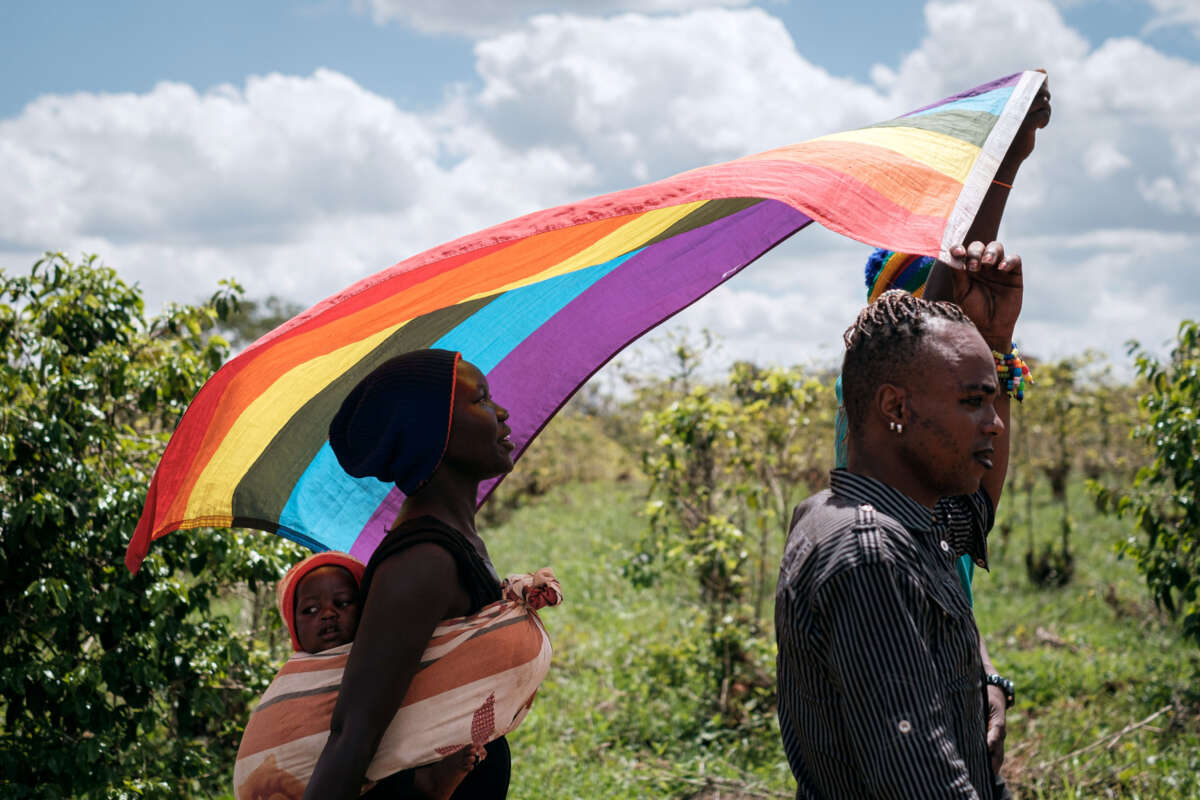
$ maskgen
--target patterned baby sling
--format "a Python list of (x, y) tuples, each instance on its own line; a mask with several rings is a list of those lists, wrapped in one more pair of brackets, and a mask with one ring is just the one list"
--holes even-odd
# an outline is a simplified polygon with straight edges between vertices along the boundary
[[(514, 730), (524, 718), (549, 667), (553, 648), (535, 609), (562, 602), (562, 590), (549, 567), (531, 574), (510, 576), (503, 584), (503, 597), (473, 615), (445, 620), (436, 628), (399, 710), (386, 730), (366, 773), (365, 792), (374, 782), (402, 770), (433, 763), (469, 744), (485, 744)], [(238, 752), (233, 774), (236, 800), (299, 800), (328, 738), (330, 723), (352, 642), (315, 654), (300, 652), (288, 659), (267, 689), (249, 719)]]

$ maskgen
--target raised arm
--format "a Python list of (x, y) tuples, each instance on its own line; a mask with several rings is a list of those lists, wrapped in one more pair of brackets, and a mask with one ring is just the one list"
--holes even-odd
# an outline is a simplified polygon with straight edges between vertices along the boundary
[[(1035, 149), (1037, 131), (1048, 126), (1051, 116), (1051, 96), (1048, 77), (1031, 105), (984, 198), (971, 227), (964, 238), (966, 242), (980, 241), (991, 242), (998, 238), (1000, 225), (1010, 193), (1015, 184), (1020, 167)], [(926, 285), (925, 298), (932, 300), (953, 300), (950, 272), (953, 268), (941, 262), (937, 262), (931, 271)]]
[[(989, 346), (998, 352), (1007, 353), (1012, 343), (1013, 329), (1021, 307), (1022, 295), (1021, 265), (1019, 257), (1012, 257), (1010, 265), (1005, 263), (1003, 247), (996, 240), (1010, 190), (1022, 164), (1034, 150), (1037, 131), (1047, 126), (1051, 116), (1051, 97), (1048, 78), (1036, 96), (991, 184), (965, 240), (968, 245), (952, 248), (951, 254), (964, 261), (965, 270), (955, 269), (939, 260), (931, 270), (924, 295), (926, 299), (950, 301), (959, 304), (980, 330)], [(984, 477), (983, 486), (996, 506), (1000, 500), (1007, 471), (1010, 403), (1006, 396), (997, 401), (997, 411), (1004, 423), (1006, 431), (997, 441), (993, 469)]]
[(344, 675), (339, 697), (332, 716), (330, 736), (304, 794), (305, 800), (352, 800), (359, 796), (366, 771), (382, 736), (398, 710), (437, 623), (461, 610), (455, 607), (465, 604), (453, 557), (444, 549), (434, 544), (418, 544), (386, 559), (376, 570)]
[[(1020, 167), (1035, 148), (1037, 131), (1047, 126), (1051, 118), (1051, 96), (1048, 77), (1037, 95), (983, 200), (966, 238), (967, 242), (995, 242), (1010, 192), (1015, 184)], [(992, 501), (994, 508), (998, 506), (1007, 474), (1009, 454), (1009, 435), (1011, 400), (1004, 396), (997, 399), (997, 412), (1005, 424), (1005, 431), (995, 443), (996, 451), (993, 458), (993, 469), (985, 476), (982, 485)], [(987, 686), (989, 714), (987, 730), (987, 743), (994, 771), (998, 772), (1004, 760), (1004, 743), (1006, 731), (1006, 708), (1003, 692), (995, 686)], [(931, 270), (924, 295), (927, 300), (944, 300), (959, 303), (968, 290), (968, 285), (956, 284), (953, 268), (939, 260)], [(1013, 334), (1010, 326), (1008, 330), (993, 331), (990, 339), (984, 334), (991, 349), (1006, 353)], [(986, 673), (996, 672), (981, 634), (980, 652)], [(1019, 314), (1021, 297), (1017, 297), (1016, 309)], [(971, 317), (981, 329), (980, 320)]]
[(992, 241), (998, 238), (1000, 224), (1011, 188), (1015, 185), (1019, 169), (1035, 148), (1037, 131), (1047, 126), (1051, 116), (1051, 96), (1048, 77), (1034, 100), (993, 180), (970, 229), (964, 241)]
[[(974, 241), (967, 245), (953, 247), (951, 252), (965, 263), (966, 269), (952, 271), (954, 301), (974, 323), (990, 348), (1004, 355), (1011, 350), (1015, 326), (1021, 310), (1023, 297), (1022, 259), (1017, 255), (1007, 255), (1001, 243)], [(991, 499), (994, 507), (998, 507), (1006, 477), (1009, 459), (1011, 399), (1001, 386), (995, 400), (995, 408), (1004, 425), (1004, 430), (994, 441), (993, 467), (983, 476), (982, 487)]]
[[(966, 242), (992, 242), (998, 238), (1000, 225), (1011, 189), (1015, 184), (1020, 167), (1035, 149), (1037, 131), (1048, 126), (1051, 116), (1051, 96), (1048, 77), (1034, 100), (993, 180), (983, 200), (971, 227), (964, 238)], [(930, 300), (953, 300), (952, 267), (942, 262), (936, 262), (929, 275), (924, 296)]]

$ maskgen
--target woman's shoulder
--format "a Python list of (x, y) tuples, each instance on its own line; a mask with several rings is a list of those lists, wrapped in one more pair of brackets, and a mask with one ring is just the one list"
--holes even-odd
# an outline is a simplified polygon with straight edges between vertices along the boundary
[(434, 557), (437, 548), (451, 556), (457, 571), (458, 581), (467, 591), (471, 598), (471, 613), (486, 604), (500, 598), (499, 584), (474, 547), (458, 529), (435, 517), (426, 515), (405, 520), (394, 527), (380, 543), (368, 562), (362, 585), (362, 594), (365, 599), (375, 573), (385, 561), (392, 561), (395, 556), (410, 550), (415, 557), (418, 549), (427, 557)]
[(454, 527), (431, 515), (425, 515), (405, 520), (391, 529), (374, 551), (368, 563), (368, 570), (373, 563), (377, 567), (380, 562), (407, 549), (427, 544), (439, 546), (457, 559), (463, 556), (470, 556), (474, 549), (464, 535)]
[(429, 514), (424, 514), (419, 516), (409, 518), (395, 524), (390, 530), (386, 538), (396, 537), (400, 538), (423, 533), (448, 536), (457, 540), (466, 541), (465, 535), (455, 527), (436, 516)]
[(395, 569), (401, 564), (415, 562), (419, 563), (440, 562), (453, 566), (462, 560), (465, 541), (458, 531), (432, 516), (425, 516), (404, 521), (388, 532), (373, 552), (368, 560), (361, 585), (362, 593), (366, 595), (375, 575), (386, 562), (389, 569)]

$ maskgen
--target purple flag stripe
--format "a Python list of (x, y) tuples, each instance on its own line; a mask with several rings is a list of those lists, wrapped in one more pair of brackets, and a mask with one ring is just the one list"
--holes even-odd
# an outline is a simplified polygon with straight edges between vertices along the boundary
[[(709, 225), (665, 240), (628, 259), (525, 339), (487, 375), (492, 391), (502, 404), (525, 410), (519, 418), (509, 418), (517, 454), (521, 453), (549, 419), (591, 375), (627, 345), (712, 290), (787, 237), (812, 221), (809, 217), (780, 201), (768, 200)], [(481, 501), (494, 487), (499, 479), (481, 485)]]
[(950, 96), (921, 108), (916, 109), (901, 116), (900, 118), (908, 117), (939, 106), (964, 98), (976, 96), (998, 88), (1017, 84), (1024, 73), (1019, 72), (992, 81), (964, 92)]
[(370, 556), (387, 533), (390, 525), (395, 519), (405, 498), (404, 493), (394, 486), (373, 513), (357, 537), (350, 550), (350, 554), (364, 563), (369, 560)]
[[(489, 389), (503, 406), (523, 409), (519, 417), (509, 418), (516, 459), (546, 423), (587, 378), (631, 342), (709, 292), (783, 240), (813, 220), (783, 202), (768, 200), (708, 225), (649, 246), (588, 288), (515, 348), (488, 374)], [(369, 519), (351, 549), (351, 554), (366, 562), (399, 512), (405, 494), (394, 487)], [(479, 500), (483, 501), (500, 479), (482, 483)]]

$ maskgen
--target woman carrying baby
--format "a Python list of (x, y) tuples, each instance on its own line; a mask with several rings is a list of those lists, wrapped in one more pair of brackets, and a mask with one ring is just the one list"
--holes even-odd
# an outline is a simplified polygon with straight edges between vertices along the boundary
[[(396, 519), (367, 564), (361, 587), (361, 616), (330, 726), (330, 735), (305, 791), (305, 798), (358, 798), (368, 765), (421, 665), (422, 655), (440, 621), (471, 615), (502, 597), (502, 587), (474, 521), (479, 482), (508, 472), (513, 468), (508, 412), (492, 398), (484, 373), (449, 350), (421, 350), (399, 356), (378, 367), (350, 392), (330, 427), (330, 443), (342, 467), (353, 477), (374, 477), (397, 485), (407, 496)], [(505, 798), (509, 781), (510, 757), (506, 740), (502, 736), (470, 751), (471, 769), (453, 793), (453, 798)], [(443, 786), (424, 786), (418, 770), (405, 770), (378, 781), (363, 798), (438, 796)]]

